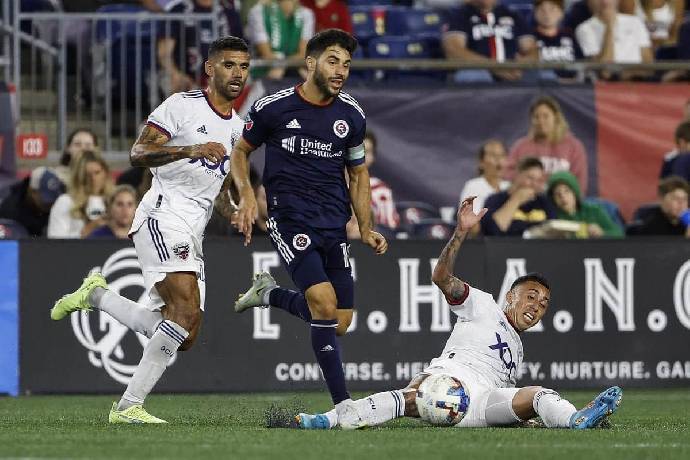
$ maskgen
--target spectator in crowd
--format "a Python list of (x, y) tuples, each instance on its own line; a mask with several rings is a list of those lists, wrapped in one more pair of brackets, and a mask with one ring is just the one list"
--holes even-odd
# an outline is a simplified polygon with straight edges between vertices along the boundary
[(573, 34), (579, 25), (591, 18), (593, 9), (592, 5), (596, 0), (577, 0), (568, 6), (562, 25), (563, 29)]
[[(213, 13), (217, 16), (219, 29), (217, 34), (212, 20), (182, 22), (178, 20), (167, 22), (158, 20), (157, 27), (160, 32), (157, 47), (158, 63), (162, 70), (161, 77), (161, 85), (164, 93), (169, 94), (193, 89), (199, 87), (205, 87), (207, 77), (204, 71), (203, 65), (206, 59), (210, 45), (217, 37), (230, 35), (242, 37), (243, 33), (239, 14), (236, 10), (234, 0), (218, 0), (214, 10), (214, 0), (175, 0), (166, 5), (165, 12), (182, 14), (197, 13)], [(179, 58), (184, 61), (178, 63)]]
[[(390, 229), (397, 229), (399, 224), (400, 219), (397, 212), (392, 190), (389, 185), (382, 180), (370, 174), (370, 182), (372, 201), (372, 210), (374, 217), (374, 225), (386, 227)], [(367, 131), (364, 141), (365, 149), (365, 164), (370, 172), (375, 161), (377, 153), (377, 142), (375, 134), (371, 131)]]
[(460, 202), (471, 196), (476, 196), (473, 204), (474, 212), (477, 213), (484, 207), (485, 200), (491, 195), (509, 188), (510, 182), (503, 179), (507, 157), (505, 145), (500, 140), (494, 139), (490, 139), (480, 146), (478, 157), (479, 162), (478, 167), (479, 176), (469, 180), (465, 183), (460, 195)]
[[(535, 61), (539, 58), (534, 37), (528, 29), (522, 16), (507, 7), (497, 3), (497, 0), (468, 0), (464, 5), (448, 14), (449, 20), (443, 38), (443, 46), (447, 58), (480, 63), (484, 62)], [(523, 79), (523, 73), (518, 70), (503, 70), (490, 72), (486, 70), (479, 69), (475, 70), (459, 70), (454, 77), (457, 82), (490, 82), (496, 80), (514, 81)]]
[[(594, 16), (578, 26), (575, 33), (576, 37), (585, 57), (597, 62), (606, 63), (651, 63), (653, 59), (652, 45), (647, 29), (642, 21), (636, 16), (618, 13), (618, 0), (594, 0), (592, 4)], [(648, 74), (638, 72), (623, 72), (619, 77), (623, 79), (630, 79), (640, 77)], [(603, 78), (611, 78), (610, 74), (602, 73)]]
[[(690, 61), (690, 16), (679, 26), (678, 40), (676, 48), (676, 59), (683, 61)], [(666, 82), (681, 81), (690, 81), (690, 70), (682, 69), (667, 71), (662, 77), (662, 81)], [(686, 119), (690, 120), (690, 100), (686, 108)]]
[(685, 0), (621, 0), (619, 10), (620, 13), (635, 15), (641, 19), (646, 26), (655, 49), (664, 45), (672, 45), (677, 44), (679, 28), (683, 21), (685, 6)]
[[(534, 0), (534, 17), (536, 21), (535, 37), (539, 54), (539, 60), (543, 62), (573, 62), (582, 58), (582, 53), (572, 33), (560, 27), (563, 16), (563, 0)], [(558, 78), (571, 79), (575, 77), (575, 72), (562, 70), (554, 73)]]
[(690, 182), (690, 121), (684, 121), (678, 125), (675, 131), (675, 136), (676, 149), (670, 152), (665, 155), (660, 174), (661, 179), (672, 175), (679, 176)]
[(65, 194), (61, 195), (55, 202), (50, 212), (47, 234), (48, 238), (81, 238), (88, 234), (95, 228), (104, 224), (105, 204), (105, 199), (112, 191), (113, 185), (108, 165), (100, 155), (91, 151), (83, 151), (73, 168), (70, 183)]
[(10, 194), (0, 203), (0, 218), (13, 220), (22, 225), (31, 236), (45, 236), (50, 210), (57, 198), (64, 193), (65, 187), (56, 174), (51, 170), (45, 167), (38, 167), (32, 171), (30, 176), (11, 187)]
[(556, 207), (558, 219), (580, 222), (582, 224), (581, 229), (576, 236), (581, 238), (620, 237), (624, 235), (623, 230), (612, 219), (604, 208), (598, 204), (584, 202), (578, 181), (574, 175), (566, 171), (561, 171), (551, 175), (548, 182), (547, 194)]
[(556, 217), (556, 210), (544, 194), (545, 176), (544, 166), (538, 158), (532, 157), (525, 157), (519, 161), (515, 178), (508, 190), (499, 192), (488, 197), (484, 203), (488, 211), (481, 221), (482, 234), (489, 236), (522, 236), (523, 232), (529, 228)]
[(690, 214), (688, 198), (690, 191), (690, 186), (686, 180), (677, 176), (670, 176), (661, 180), (658, 187), (659, 206), (651, 209), (642, 218), (642, 222), (635, 222), (628, 227), (627, 234), (632, 236), (647, 235), (681, 235), (690, 236)]
[(74, 130), (68, 135), (66, 144), (59, 161), (59, 165), (55, 168), (55, 172), (66, 187), (69, 185), (71, 174), (71, 166), (76, 164), (83, 151), (95, 151), (99, 148), (98, 136), (90, 129), (81, 127)]
[(315, 32), (331, 28), (337, 28), (352, 33), (353, 29), (350, 13), (347, 5), (344, 0), (300, 0), (303, 6), (312, 10), (315, 18)]
[(582, 190), (586, 192), (588, 188), (588, 160), (583, 144), (571, 133), (567, 122), (559, 104), (553, 97), (543, 96), (535, 100), (530, 107), (529, 111), (531, 124), (527, 135), (517, 140), (511, 147), (509, 155), (509, 177), (513, 175), (514, 166), (524, 157), (536, 157), (541, 160), (547, 175), (560, 171), (570, 171), (576, 176)]
[(129, 185), (118, 185), (107, 199), (106, 208), (106, 216), (104, 224), (96, 228), (85, 237), (89, 239), (102, 238), (108, 238), (127, 239), (134, 217), (138, 201), (136, 189)]
[[(249, 38), (255, 49), (255, 56), (265, 60), (289, 58), (303, 59), (305, 54), (307, 41), (314, 35), (314, 14), (310, 9), (300, 6), (298, 0), (270, 0), (256, 4), (250, 11), (248, 19), (247, 31)], [(265, 76), (272, 79), (282, 79), (286, 74), (286, 69), (282, 67), (274, 67), (267, 71), (255, 70), (252, 74), (256, 76)]]

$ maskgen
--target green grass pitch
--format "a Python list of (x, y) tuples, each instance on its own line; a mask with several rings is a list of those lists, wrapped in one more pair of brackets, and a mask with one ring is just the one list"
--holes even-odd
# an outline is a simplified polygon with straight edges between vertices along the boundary
[[(15, 398), (0, 398), (0, 458), (163, 458), (301, 459), (329, 460), (335, 458), (363, 460), (406, 459), (553, 459), (575, 458), (607, 460), (641, 458), (670, 460), (690, 458), (690, 389), (684, 390), (625, 391), (622, 406), (612, 419), (612, 428), (579, 432), (538, 428), (472, 429), (434, 428), (416, 420), (401, 419), (380, 427), (356, 431), (306, 431), (264, 428), (264, 411), (270, 404), (292, 405), (299, 400), (308, 410), (317, 411), (330, 406), (327, 393), (252, 394), (234, 395), (153, 395), (147, 402), (147, 407), (153, 414), (169, 420), (170, 424), (162, 426), (107, 425), (107, 416), (113, 396), (39, 396)], [(563, 392), (578, 407), (593, 397), (594, 392)]]

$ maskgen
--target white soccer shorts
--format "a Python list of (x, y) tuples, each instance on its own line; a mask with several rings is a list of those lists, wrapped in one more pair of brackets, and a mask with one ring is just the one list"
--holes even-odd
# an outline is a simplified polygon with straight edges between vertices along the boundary
[(200, 248), (195, 243), (195, 238), (188, 232), (184, 231), (178, 227), (168, 226), (163, 222), (153, 218), (147, 218), (139, 229), (132, 236), (144, 279), (145, 288), (148, 300), (145, 306), (154, 311), (158, 310), (165, 305), (155, 286), (159, 282), (163, 280), (169, 272), (191, 272), (196, 273), (200, 297), (200, 309), (204, 311), (205, 293), (205, 276), (204, 263)]

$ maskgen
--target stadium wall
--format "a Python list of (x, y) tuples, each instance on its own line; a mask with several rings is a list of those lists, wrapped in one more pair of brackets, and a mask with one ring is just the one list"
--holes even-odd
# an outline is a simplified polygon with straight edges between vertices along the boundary
[[(690, 245), (678, 239), (651, 239), (630, 241), (530, 241), (506, 239), (467, 242), (460, 255), (457, 272), (473, 286), (502, 297), (514, 278), (528, 271), (542, 271), (552, 283), (552, 304), (539, 330), (523, 333), (525, 365), (515, 369), (520, 385), (538, 384), (559, 388), (600, 387), (615, 383), (627, 387), (669, 387), (690, 385), (690, 362), (686, 354), (690, 331)], [(21, 365), (20, 390), (24, 393), (96, 393), (121, 392), (138, 362), (144, 341), (104, 313), (76, 314), (58, 324), (50, 320), (48, 310), (59, 296), (75, 288), (89, 270), (102, 270), (113, 289), (134, 300), (142, 299), (142, 278), (133, 247), (128, 242), (29, 240), (20, 242), (19, 280)], [(253, 272), (271, 269), (281, 285), (292, 286), (268, 240), (257, 236), (248, 250), (239, 239), (205, 241), (207, 284), (206, 311), (200, 338), (193, 350), (178, 355), (156, 390), (167, 392), (231, 392), (324, 389), (310, 346), (308, 328), (299, 320), (276, 309), (257, 309), (238, 315), (231, 309), (237, 294), (247, 289)], [(385, 256), (375, 256), (359, 243), (353, 244), (352, 259), (356, 281), (357, 314), (350, 333), (342, 339), (346, 375), (352, 390), (368, 390), (401, 387), (432, 358), (439, 355), (455, 320), (440, 293), (430, 282), (431, 271), (443, 241), (396, 241)], [(518, 359), (504, 349), (506, 365)], [(3, 300), (13, 291), (3, 284)], [(497, 344), (503, 331), (497, 324)]]

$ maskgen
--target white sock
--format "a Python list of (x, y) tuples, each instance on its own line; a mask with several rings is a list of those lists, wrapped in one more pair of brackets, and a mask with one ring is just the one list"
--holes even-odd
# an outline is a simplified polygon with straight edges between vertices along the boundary
[(189, 334), (184, 328), (169, 320), (164, 320), (159, 326), (144, 349), (143, 356), (118, 405), (118, 410), (123, 410), (133, 405), (142, 404), (164, 372), (167, 366), (179, 347)]
[(568, 400), (562, 399), (558, 393), (553, 390), (547, 389), (542, 389), (534, 396), (533, 403), (533, 407), (535, 411), (542, 419), (547, 428), (568, 428), (571, 416), (578, 410)]
[[(395, 390), (385, 392), (377, 393), (353, 402), (359, 414), (369, 427), (381, 424), (393, 419), (404, 416), (405, 410), (405, 400), (403, 392), (399, 390)], [(337, 410), (335, 408), (324, 414), (328, 418), (331, 428), (337, 426), (338, 422)]]
[(109, 314), (118, 321), (132, 330), (140, 333), (148, 338), (152, 337), (157, 327), (163, 319), (162, 314), (158, 311), (152, 311), (135, 302), (132, 301), (109, 290), (104, 289), (100, 287), (96, 287), (89, 295), (89, 301), (92, 306)]

